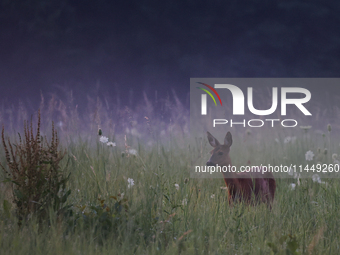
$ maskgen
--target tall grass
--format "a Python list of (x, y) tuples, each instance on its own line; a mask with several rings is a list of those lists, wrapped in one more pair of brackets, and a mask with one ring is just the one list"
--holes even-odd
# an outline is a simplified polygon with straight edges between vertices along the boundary
[[(50, 210), (51, 218), (50, 224), (44, 224), (34, 215), (19, 227), (12, 208), (9, 214), (3, 205), (0, 210), (0, 254), (229, 254), (338, 254), (340, 236), (338, 215), (340, 200), (338, 179), (322, 179), (328, 184), (315, 182), (310, 179), (301, 179), (299, 184), (292, 191), (289, 183), (297, 183), (297, 179), (277, 179), (277, 190), (272, 210), (263, 205), (252, 207), (241, 204), (230, 207), (227, 202), (223, 179), (204, 179), (190, 178), (191, 167), (198, 160), (203, 162), (208, 159), (210, 150), (206, 138), (189, 139), (188, 128), (188, 113), (176, 98), (162, 101), (163, 109), (144, 98), (144, 105), (135, 109), (106, 107), (103, 99), (89, 100), (89, 109), (80, 114), (76, 107), (53, 98), (47, 103), (42, 99), (42, 131), (48, 135), (50, 121), (61, 122), (58, 128), (62, 147), (68, 149), (64, 159), (59, 163), (62, 169), (69, 160), (68, 168), (71, 173), (67, 188), (72, 189), (67, 203), (72, 206), (73, 214), (58, 221)], [(332, 162), (332, 154), (339, 154), (339, 137), (332, 133), (332, 139), (328, 139), (325, 125), (325, 137), (311, 129), (306, 134), (300, 129), (296, 130), (296, 141), (288, 143), (278, 134), (267, 136), (253, 132), (235, 134), (230, 156), (235, 164), (243, 164), (249, 160), (254, 164), (258, 162), (288, 162), (305, 163), (305, 151), (311, 149), (315, 154), (315, 162)], [(6, 117), (6, 124), (7, 136), (14, 137), (21, 121), (30, 116), (23, 105), (21, 112), (3, 110), (1, 114)], [(116, 142), (117, 147), (110, 147), (99, 141), (98, 125), (109, 140)], [(1, 184), (0, 202), (11, 199), (6, 184)], [(0, 163), (5, 164), (4, 149), (0, 148)], [(134, 186), (128, 183), (129, 178), (134, 180)], [(137, 153), (131, 153), (128, 149), (135, 149)], [(324, 155), (326, 146), (330, 151)]]

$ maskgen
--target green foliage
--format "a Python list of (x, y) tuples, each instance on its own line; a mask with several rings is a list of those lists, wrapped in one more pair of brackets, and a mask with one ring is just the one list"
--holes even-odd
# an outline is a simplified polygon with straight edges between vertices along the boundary
[[(20, 228), (13, 224), (12, 205), (9, 197), (4, 195), (0, 215), (0, 249), (19, 254), (34, 254), (38, 253), (51, 254), (134, 254), (338, 254), (338, 246), (340, 222), (338, 218), (340, 199), (340, 182), (336, 179), (327, 179), (321, 176), (321, 182), (315, 182), (311, 179), (302, 178), (277, 179), (277, 190), (271, 211), (264, 205), (250, 206), (240, 203), (232, 207), (228, 205), (224, 181), (220, 179), (200, 179), (190, 178), (189, 170), (195, 160), (205, 162), (209, 157), (209, 148), (205, 139), (197, 140), (198, 145), (189, 148), (181, 144), (191, 145), (190, 139), (180, 139), (175, 136), (169, 141), (158, 141), (147, 147), (143, 142), (133, 143), (132, 135), (121, 142), (117, 138), (117, 147), (110, 147), (100, 142), (95, 128), (91, 139), (67, 137), (68, 158), (68, 167), (72, 169), (72, 175), (61, 186), (65, 185), (63, 195), (59, 194), (60, 205), (66, 206), (68, 201), (75, 205), (64, 211), (73, 213), (65, 217), (50, 217), (50, 224), (42, 227), (39, 221), (32, 220)], [(296, 140), (286, 143), (282, 136), (277, 143), (274, 136), (250, 140), (254, 134), (249, 134), (246, 142), (236, 135), (231, 156), (235, 164), (243, 164), (249, 160), (255, 163), (268, 162), (279, 165), (283, 162), (306, 163), (305, 154), (309, 149), (315, 152), (314, 162), (328, 163), (339, 158), (339, 138), (332, 133), (332, 139), (326, 140), (320, 135), (312, 134), (310, 129), (296, 134)], [(22, 191), (13, 181), (20, 183), (12, 177), (13, 195), (16, 200), (23, 199), (28, 191)], [(122, 158), (122, 151), (128, 151), (136, 148), (136, 155), (126, 153)], [(296, 185), (293, 191), (289, 186), (293, 181)], [(325, 147), (330, 148), (326, 156), (323, 151)], [(134, 179), (134, 185), (129, 185), (128, 179)], [(42, 162), (42, 166), (37, 169), (49, 166)], [(317, 147), (323, 148), (317, 153)]]
[(89, 205), (79, 205), (76, 207), (78, 212), (75, 213), (71, 226), (74, 232), (78, 227), (82, 231), (87, 231), (93, 229), (93, 235), (99, 243), (103, 243), (109, 236), (113, 237), (118, 238), (120, 233), (123, 229), (127, 227), (128, 213), (129, 207), (127, 198), (122, 198), (124, 197), (120, 193), (116, 196), (110, 196), (107, 204), (105, 199), (98, 198), (99, 204)]
[(285, 235), (281, 237), (278, 239), (278, 243), (277, 245), (273, 243), (267, 243), (268, 247), (270, 247), (273, 253), (276, 254), (280, 254), (297, 255), (302, 254), (298, 251), (300, 246), (296, 238), (296, 237), (289, 234), (290, 235)]

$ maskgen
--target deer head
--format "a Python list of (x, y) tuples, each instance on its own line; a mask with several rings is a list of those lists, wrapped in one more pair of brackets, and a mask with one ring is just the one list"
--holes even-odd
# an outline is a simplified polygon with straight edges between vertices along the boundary
[(209, 160), (207, 161), (206, 165), (209, 166), (216, 166), (217, 164), (220, 166), (226, 166), (231, 165), (231, 160), (229, 156), (230, 148), (232, 144), (232, 136), (230, 132), (227, 132), (227, 133), (224, 139), (224, 143), (222, 146), (217, 139), (208, 132), (207, 133), (208, 140), (210, 144), (210, 145), (215, 148), (211, 151), (211, 156)]

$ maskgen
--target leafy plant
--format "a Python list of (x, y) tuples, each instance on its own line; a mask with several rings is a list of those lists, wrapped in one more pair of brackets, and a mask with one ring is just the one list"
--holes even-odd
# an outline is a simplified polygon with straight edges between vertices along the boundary
[(66, 184), (70, 176), (66, 177), (61, 169), (59, 164), (66, 152), (58, 151), (59, 140), (52, 121), (52, 137), (50, 142), (47, 142), (47, 138), (43, 139), (40, 134), (40, 110), (38, 116), (38, 122), (35, 136), (33, 130), (32, 118), (29, 126), (26, 120), (24, 123), (24, 137), (23, 140), (19, 132), (19, 144), (12, 143), (9, 138), (5, 139), (4, 130), (4, 126), (2, 129), (2, 143), (4, 148), (7, 167), (0, 165), (5, 173), (5, 182), (11, 182), (14, 201), (16, 205), (16, 211), (19, 221), (19, 226), (23, 220), (27, 220), (29, 216), (34, 214), (41, 220), (46, 219), (50, 207), (56, 212), (60, 213), (65, 211), (69, 207), (63, 207), (71, 191), (66, 189)]
[(289, 234), (281, 237), (280, 237), (278, 241), (279, 245), (277, 245), (273, 243), (267, 243), (267, 246), (271, 248), (272, 252), (275, 254), (283, 254), (296, 255), (300, 254), (298, 250), (299, 246), (299, 244), (296, 237)]
[[(96, 239), (101, 242), (107, 238), (111, 233), (114, 237), (118, 237), (120, 230), (125, 227), (128, 219), (128, 213), (129, 207), (127, 198), (124, 198), (124, 194), (119, 194), (116, 196), (110, 196), (109, 202), (104, 199), (98, 198), (99, 204), (89, 205), (77, 206), (80, 211), (77, 213), (75, 215), (74, 227), (79, 226), (83, 227), (83, 229), (90, 229), (94, 226), (94, 234)], [(116, 200), (113, 204), (111, 199)]]

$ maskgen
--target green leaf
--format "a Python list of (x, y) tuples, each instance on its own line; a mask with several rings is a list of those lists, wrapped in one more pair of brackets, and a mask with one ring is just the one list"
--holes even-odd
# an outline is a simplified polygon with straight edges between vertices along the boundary
[(117, 202), (114, 204), (115, 210), (119, 213), (120, 213), (122, 209), (122, 207), (119, 202)]
[(19, 186), (21, 185), (17, 182), (12, 180), (13, 179), (7, 178), (3, 181), (4, 182), (2, 183), (11, 182)]
[(102, 209), (95, 206), (91, 206), (90, 208), (95, 211), (99, 216)]
[(238, 216), (237, 217), (237, 218), (241, 218), (243, 216), (244, 212), (244, 210), (242, 210)]
[(291, 253), (295, 254), (296, 253), (299, 246), (299, 245), (295, 238), (294, 239), (289, 241), (288, 243), (287, 241), (287, 247)]
[(22, 200), (24, 197), (20, 190), (16, 190), (18, 189), (14, 190), (15, 196), (20, 200)]
[(61, 203), (65, 203), (68, 197), (71, 193), (71, 190), (68, 190), (64, 195), (61, 200)]
[(4, 211), (5, 213), (8, 218), (10, 217), (11, 203), (6, 200), (3, 201), (3, 205)]
[(279, 242), (282, 246), (283, 244), (287, 239), (288, 237), (288, 235), (285, 235), (281, 237), (280, 236)]
[(183, 205), (179, 204), (178, 205), (174, 205), (173, 204), (172, 209), (178, 208), (176, 207), (181, 207)]
[(168, 195), (164, 194), (163, 194), (166, 199), (171, 203), (171, 201)]
[(278, 252), (278, 250), (277, 246), (273, 243), (267, 243), (267, 246), (270, 247), (273, 252), (276, 253)]

